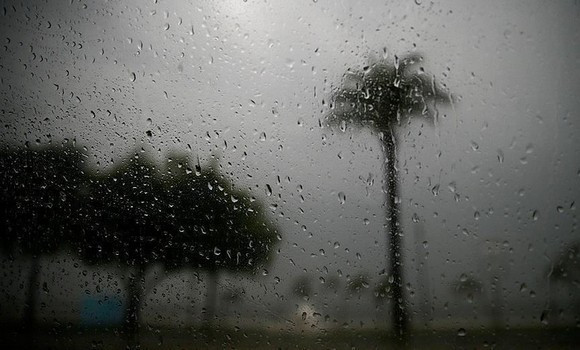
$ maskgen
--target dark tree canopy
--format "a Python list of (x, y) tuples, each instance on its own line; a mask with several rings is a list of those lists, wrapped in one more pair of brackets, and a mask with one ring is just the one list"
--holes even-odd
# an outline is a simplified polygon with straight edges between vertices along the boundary
[(215, 163), (203, 170), (199, 164), (191, 170), (186, 156), (174, 155), (169, 158), (170, 163), (164, 178), (167, 200), (170, 204), (169, 213), (165, 218), (164, 226), (174, 235), (175, 242), (170, 249), (170, 256), (174, 257), (176, 263), (212, 271), (222, 270), (254, 272), (267, 263), (273, 252), (273, 247), (277, 239), (277, 231), (264, 215), (264, 207), (247, 192), (235, 188), (229, 180), (219, 173)]
[(131, 157), (125, 160), (122, 164), (106, 174), (93, 176), (87, 190), (88, 200), (84, 212), (87, 224), (80, 233), (80, 237), (77, 241), (80, 254), (87, 263), (101, 263), (118, 262), (124, 265), (133, 266), (145, 265), (163, 260), (164, 256), (164, 241), (168, 238), (163, 236), (160, 224), (165, 211), (164, 191), (158, 179), (158, 172), (153, 163), (146, 155), (137, 152)]
[(0, 153), (0, 175), (1, 179), (0, 202), (0, 217), (2, 228), (1, 246), (4, 252), (29, 254), (34, 256), (53, 253), (72, 238), (82, 225), (78, 209), (83, 203), (80, 192), (84, 179), (83, 165), (84, 157), (81, 151), (67, 144), (40, 149), (19, 149), (5, 148)]
[(401, 57), (374, 59), (369, 60), (368, 65), (360, 69), (350, 69), (345, 73), (341, 87), (333, 95), (333, 105), (326, 121), (330, 126), (339, 126), (344, 130), (349, 123), (358, 127), (368, 127), (377, 131), (386, 131), (395, 126), (405, 119), (415, 116), (433, 117), (436, 113), (437, 104), (444, 104), (449, 103), (451, 96), (444, 91), (422, 67), (423, 57), (417, 53), (412, 53)]
[(349, 293), (352, 294), (357, 294), (361, 293), (365, 289), (369, 287), (369, 279), (368, 275), (363, 273), (359, 273), (351, 278), (350, 279), (347, 284), (347, 288)]
[(312, 293), (312, 285), (311, 280), (309, 276), (305, 274), (303, 274), (296, 278), (297, 279), (293, 282), (292, 293), (294, 295), (297, 297), (302, 298), (304, 299), (309, 298)]
[(160, 169), (142, 152), (138, 152), (109, 173), (94, 178), (90, 187), (90, 206), (86, 208), (90, 223), (83, 231), (79, 249), (85, 260), (95, 263), (118, 262), (130, 266), (142, 266), (154, 263), (160, 263), (171, 269), (188, 266), (213, 271), (223, 269), (233, 271), (254, 271), (266, 263), (271, 256), (273, 244), (276, 240), (276, 231), (264, 215), (264, 208), (247, 193), (237, 189), (213, 167), (202, 169), (199, 165), (192, 169), (186, 156), (176, 154), (170, 157), (166, 169)]

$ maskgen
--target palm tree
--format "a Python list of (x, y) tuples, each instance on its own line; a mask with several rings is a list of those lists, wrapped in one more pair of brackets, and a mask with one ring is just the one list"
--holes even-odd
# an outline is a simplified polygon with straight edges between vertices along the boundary
[(312, 291), (312, 287), (311, 280), (309, 275), (303, 274), (296, 278), (293, 284), (292, 289), (292, 294), (298, 298), (305, 300), (311, 299)]
[(394, 330), (399, 339), (405, 339), (407, 331), (407, 312), (403, 288), (402, 253), (402, 233), (399, 220), (399, 197), (398, 174), (396, 157), (397, 145), (396, 129), (415, 116), (422, 116), (434, 120), (437, 116), (437, 105), (448, 103), (451, 99), (434, 80), (432, 76), (426, 74), (422, 66), (423, 57), (415, 52), (399, 58), (395, 56), (393, 60), (385, 58), (377, 59), (371, 58), (368, 65), (361, 69), (348, 70), (343, 79), (342, 86), (333, 93), (333, 102), (326, 117), (326, 125), (337, 126), (344, 132), (349, 124), (361, 129), (368, 128), (377, 133), (382, 144), (384, 159), (384, 181), (386, 188), (386, 218), (389, 223), (388, 237), (389, 241), (388, 258), (393, 283), (392, 290), (394, 300), (392, 313)]
[(347, 290), (348, 292), (351, 296), (356, 294), (357, 295), (359, 299), (364, 289), (369, 287), (369, 279), (367, 275), (363, 273), (359, 273), (350, 279), (347, 284)]
[(477, 278), (473, 276), (463, 273), (453, 282), (452, 287), (453, 291), (457, 294), (466, 296), (468, 300), (473, 299), (474, 295), (481, 294), (483, 289), (483, 285), (481, 281)]

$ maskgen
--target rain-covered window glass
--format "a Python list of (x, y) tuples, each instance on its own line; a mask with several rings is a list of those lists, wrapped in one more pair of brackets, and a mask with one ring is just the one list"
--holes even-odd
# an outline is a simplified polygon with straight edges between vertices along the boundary
[(577, 208), (580, 200), (580, 68), (580, 4), (576, 1), (350, 1), (346, 0), (102, 1), (67, 0), (35, 1), (4, 0), (0, 6), (0, 343), (12, 348), (48, 349), (339, 348), (502, 348), (573, 348), (580, 344), (580, 239)]

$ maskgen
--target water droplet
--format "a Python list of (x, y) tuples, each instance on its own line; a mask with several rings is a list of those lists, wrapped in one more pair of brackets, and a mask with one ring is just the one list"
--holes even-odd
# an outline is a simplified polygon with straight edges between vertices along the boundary
[(526, 148), (526, 154), (530, 154), (533, 153), (533, 146), (532, 144), (528, 144)]
[(547, 325), (549, 324), (548, 315), (548, 311), (546, 310), (544, 310), (541, 315), (540, 318), (540, 320), (543, 325)]
[(265, 132), (262, 132), (260, 135), (260, 141), (266, 141), (267, 137)]
[(439, 192), (440, 185), (438, 184), (434, 186), (431, 190), (431, 191), (433, 195), (434, 196), (438, 196)]
[(418, 223), (420, 221), (419, 217), (415, 212), (412, 216), (412, 220), (414, 223)]
[(219, 256), (221, 254), (221, 250), (217, 247), (215, 247), (213, 253), (215, 254), (213, 255)]
[(340, 203), (341, 204), (345, 204), (346, 200), (346, 196), (343, 192), (339, 192), (338, 195), (338, 199)]
[(532, 214), (532, 218), (535, 222), (536, 221), (539, 219), (539, 214), (538, 210), (534, 210)]
[(502, 150), (500, 149), (498, 149), (497, 154), (497, 156), (499, 163), (503, 163), (504, 161), (504, 154)]
[(136, 80), (136, 74), (133, 72), (131, 72), (130, 75), (130, 80), (131, 82), (135, 82)]
[(475, 220), (479, 220), (480, 218), (480, 213), (479, 211), (475, 211), (474, 214), (474, 218)]
[(456, 193), (456, 184), (455, 182), (451, 182), (450, 184), (449, 182), (448, 189), (449, 189), (451, 193)]
[(477, 151), (479, 149), (479, 145), (474, 141), (471, 141), (471, 147), (473, 151)]
[(467, 333), (465, 329), (464, 328), (460, 328), (457, 332), (457, 336), (462, 337), (466, 336)]
[(334, 243), (334, 248), (336, 249), (340, 247), (340, 243), (337, 241), (335, 242)]

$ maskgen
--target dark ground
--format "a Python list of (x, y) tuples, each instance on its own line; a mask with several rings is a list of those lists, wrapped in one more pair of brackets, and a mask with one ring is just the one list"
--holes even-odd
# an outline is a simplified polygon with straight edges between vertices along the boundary
[[(378, 330), (355, 330), (345, 329), (324, 331), (319, 333), (308, 332), (296, 333), (282, 331), (230, 328), (208, 330), (194, 329), (155, 329), (144, 326), (139, 334), (141, 349), (319, 349), (392, 349), (401, 348), (386, 332)], [(561, 329), (549, 329), (521, 329), (494, 331), (468, 330), (464, 332), (448, 331), (414, 332), (409, 338), (406, 348), (413, 349), (580, 349), (580, 329), (575, 328)], [(0, 341), (1, 349), (126, 349), (125, 336), (121, 330), (113, 328), (77, 328), (62, 326), (38, 328), (35, 332), (25, 331), (12, 325), (1, 326)]]

